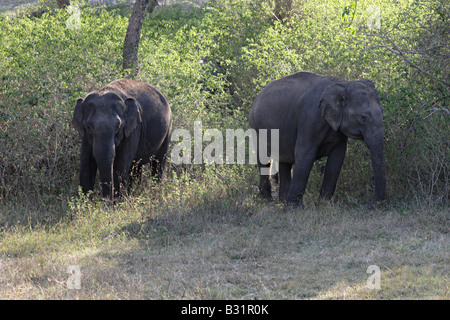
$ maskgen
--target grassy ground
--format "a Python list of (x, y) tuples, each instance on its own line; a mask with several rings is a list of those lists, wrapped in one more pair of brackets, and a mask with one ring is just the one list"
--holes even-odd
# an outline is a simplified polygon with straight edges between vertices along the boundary
[[(5, 299), (304, 299), (449, 299), (449, 218), (446, 210), (434, 208), (366, 210), (360, 207), (341, 204), (323, 204), (316, 206), (311, 202), (306, 210), (283, 210), (280, 204), (263, 204), (249, 195), (240, 195), (222, 202), (205, 201), (197, 208), (170, 208), (167, 204), (163, 210), (135, 199), (113, 210), (98, 203), (79, 202), (71, 220), (44, 227), (16, 227), (3, 231), (0, 241), (0, 298)], [(377, 265), (381, 271), (380, 289), (369, 289), (366, 284), (371, 274), (366, 272), (369, 265)], [(69, 267), (74, 265), (79, 268), (81, 289), (68, 289)]]

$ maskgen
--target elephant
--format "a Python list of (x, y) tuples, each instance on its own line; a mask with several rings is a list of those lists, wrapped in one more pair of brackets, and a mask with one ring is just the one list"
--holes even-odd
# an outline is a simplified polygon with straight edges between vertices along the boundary
[[(330, 199), (334, 194), (346, 151), (348, 138), (363, 140), (370, 151), (375, 184), (373, 199), (368, 205), (369, 209), (378, 201), (384, 200), (386, 196), (386, 181), (384, 157), (383, 111), (373, 82), (369, 80), (351, 81), (342, 81), (335, 77), (325, 76), (309, 72), (298, 72), (269, 83), (257, 96), (249, 115), (250, 127), (256, 131), (256, 150), (262, 138), (259, 129), (266, 129), (270, 137), (271, 129), (278, 129), (279, 139), (278, 151), (279, 161), (279, 199), (287, 204), (285, 206), (303, 207), (303, 197), (311, 169), (316, 160), (327, 157), (323, 181), (320, 191), (320, 198)], [(262, 174), (262, 169), (269, 171), (270, 164), (264, 161), (257, 152), (257, 162), (260, 172), (259, 192), (261, 196), (269, 201), (273, 200), (269, 174)], [(267, 138), (267, 149), (272, 151), (271, 139)]]
[(147, 83), (135, 80), (121, 79), (112, 82), (95, 92), (91, 92), (83, 99), (77, 100), (73, 115), (72, 124), (81, 136), (80, 167), (79, 179), (82, 190), (85, 194), (94, 189), (95, 178), (98, 169), (103, 198), (114, 200), (115, 197), (121, 198), (123, 194), (120, 187), (126, 187), (136, 178), (141, 179), (142, 165), (150, 162), (152, 175), (159, 181), (162, 177), (169, 145), (172, 123), (172, 113), (168, 102), (159, 90)]

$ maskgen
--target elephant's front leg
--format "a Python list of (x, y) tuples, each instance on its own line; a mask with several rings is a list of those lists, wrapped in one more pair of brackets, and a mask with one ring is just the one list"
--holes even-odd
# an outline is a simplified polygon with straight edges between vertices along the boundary
[(295, 164), (292, 179), (287, 197), (287, 201), (286, 205), (291, 205), (295, 207), (299, 207), (303, 208), (303, 197), (306, 187), (310, 172), (314, 162), (316, 154), (317, 149), (314, 147), (309, 148), (301, 147), (296, 147), (295, 156)]
[(114, 167), (114, 196), (120, 199), (123, 197), (123, 190), (127, 190), (127, 188), (129, 184), (129, 180), (130, 166), (126, 166), (116, 165)]
[(123, 194), (123, 190), (127, 190), (129, 184), (130, 178), (130, 172), (136, 152), (138, 140), (131, 140), (124, 143), (117, 148), (116, 155), (114, 162), (114, 179), (115, 197), (122, 198)]
[(120, 200), (123, 196), (123, 190), (127, 190), (129, 183), (130, 177), (130, 173), (132, 161), (127, 155), (119, 154), (116, 158), (114, 162), (114, 185), (115, 197), (118, 197)]
[(327, 163), (325, 169), (325, 173), (322, 185), (320, 192), (320, 197), (326, 199), (331, 199), (335, 191), (339, 175), (342, 167), (346, 152), (347, 144), (347, 139), (346, 139), (335, 147), (328, 156)]

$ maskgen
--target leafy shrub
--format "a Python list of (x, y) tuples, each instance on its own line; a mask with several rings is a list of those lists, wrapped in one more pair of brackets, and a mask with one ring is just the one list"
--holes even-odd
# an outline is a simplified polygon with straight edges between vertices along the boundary
[(83, 12), (83, 28), (76, 30), (66, 28), (67, 13), (62, 10), (53, 15), (45, 14), (40, 18), (18, 17), (2, 17), (0, 34), (2, 41), (0, 48), (2, 83), (0, 90), (0, 111), (2, 115), (0, 137), (2, 148), (1, 169), (0, 173), (1, 189), (0, 195), (3, 199), (12, 198), (37, 198), (53, 196), (47, 199), (52, 201), (61, 197), (64, 201), (69, 190), (73, 190), (75, 183), (79, 138), (70, 127), (73, 107), (77, 98), (82, 97), (91, 90), (120, 76), (118, 68), (121, 57), (120, 40), (126, 29), (126, 19), (103, 10), (98, 14), (86, 7)]

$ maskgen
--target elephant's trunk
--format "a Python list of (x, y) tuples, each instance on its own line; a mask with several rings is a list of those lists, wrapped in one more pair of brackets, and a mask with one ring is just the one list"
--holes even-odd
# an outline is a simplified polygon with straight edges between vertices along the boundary
[(371, 155), (372, 167), (374, 175), (375, 183), (374, 197), (372, 204), (373, 204), (377, 201), (381, 201), (385, 199), (386, 195), (386, 178), (384, 156), (384, 138), (382, 130), (378, 130), (376, 133), (367, 135), (364, 139), (370, 151)]
[(114, 192), (113, 173), (113, 167), (115, 155), (115, 146), (113, 141), (108, 143), (101, 139), (99, 143), (94, 142), (93, 150), (93, 154), (96, 161), (99, 172), (99, 176), (102, 190), (103, 197), (113, 199)]

